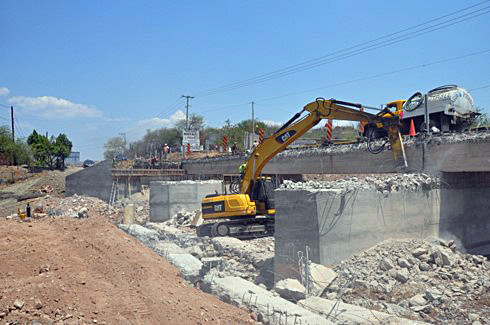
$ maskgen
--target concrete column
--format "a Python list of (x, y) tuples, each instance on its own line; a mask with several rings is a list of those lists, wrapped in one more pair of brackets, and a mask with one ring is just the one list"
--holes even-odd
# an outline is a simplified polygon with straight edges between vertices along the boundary
[(206, 195), (213, 194), (217, 191), (219, 194), (222, 190), (222, 181), (183, 181), (179, 182), (165, 181), (150, 182), (150, 222), (163, 222), (168, 220), (179, 211), (185, 209), (189, 211), (201, 209), (201, 201)]
[(275, 281), (289, 277), (298, 278), (298, 252), (305, 252), (306, 246), (310, 248), (310, 260), (316, 263), (326, 265), (333, 264), (369, 248), (385, 240), (392, 238), (418, 238), (437, 237), (439, 228), (439, 190), (400, 191), (385, 195), (375, 190), (361, 190), (353, 189), (348, 191), (335, 189), (325, 190), (281, 190), (275, 190), (276, 210), (275, 235), (275, 256), (274, 261)]
[(134, 204), (129, 204), (124, 207), (124, 215), (123, 222), (124, 224), (129, 225), (134, 224), (135, 218), (135, 209)]
[(448, 239), (455, 239), (470, 253), (475, 254), (490, 255), (490, 172), (443, 172), (441, 180), (442, 186), (441, 193), (440, 237)]

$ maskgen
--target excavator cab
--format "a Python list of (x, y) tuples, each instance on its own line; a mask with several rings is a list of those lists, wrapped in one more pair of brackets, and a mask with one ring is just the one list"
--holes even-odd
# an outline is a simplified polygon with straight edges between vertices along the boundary
[(274, 194), (275, 185), (270, 177), (261, 177), (254, 182), (253, 189), (251, 195), (251, 200), (257, 202), (257, 206), (258, 214), (263, 215), (275, 215)]

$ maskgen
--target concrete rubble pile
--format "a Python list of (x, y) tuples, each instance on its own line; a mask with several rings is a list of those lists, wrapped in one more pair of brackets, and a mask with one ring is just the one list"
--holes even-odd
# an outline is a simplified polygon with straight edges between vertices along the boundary
[(184, 209), (180, 211), (169, 220), (165, 222), (163, 223), (168, 226), (181, 227), (189, 227), (196, 213), (195, 211), (189, 211)]
[(295, 318), (297, 323), (320, 324), (354, 324), (364, 320), (375, 321), (380, 319), (387, 324), (412, 324), (412, 322), (394, 315), (374, 311), (345, 303), (339, 305), (336, 301), (318, 297), (334, 280), (339, 275), (330, 268), (313, 263), (310, 264), (312, 291), (312, 296), (308, 296), (304, 287), (298, 280), (287, 279), (273, 287), (273, 273), (274, 239), (270, 237), (244, 241), (228, 237), (209, 238), (196, 236), (195, 229), (187, 225), (194, 213), (184, 210), (176, 214), (173, 219), (164, 223), (148, 223), (144, 226), (138, 225), (117, 225), (123, 230), (134, 236), (147, 246), (176, 266), (184, 278), (204, 291), (216, 295), (226, 302), (247, 308), (256, 312), (260, 321), (272, 324), (285, 324), (286, 318), (293, 323)]
[(202, 262), (206, 272), (211, 272), (216, 276), (220, 277), (229, 276), (237, 276), (256, 283), (271, 286), (273, 278), (272, 271), (272, 262), (274, 254), (274, 239), (271, 237), (256, 239), (252, 241), (242, 241), (236, 238), (224, 237), (210, 238), (197, 236), (194, 228), (190, 228), (190, 224), (195, 215), (195, 211), (182, 210), (175, 214), (172, 219), (163, 223), (147, 223), (145, 227), (154, 231), (158, 234), (158, 237), (163, 244), (159, 247), (167, 247), (165, 243), (172, 243), (177, 245), (187, 253), (193, 256)]
[(344, 302), (402, 317), (434, 323), (447, 323), (460, 324), (467, 323), (480, 324), (490, 319), (490, 263), (484, 256), (465, 254), (458, 251), (454, 242), (437, 239), (430, 241), (407, 239), (385, 241), (366, 251), (336, 265), (334, 269), (339, 275), (324, 293), (324, 297), (331, 299), (339, 299)]
[(437, 144), (454, 143), (466, 142), (471, 143), (475, 142), (490, 141), (490, 132), (467, 132), (465, 133), (452, 133), (448, 135), (440, 136), (436, 136), (432, 137), (429, 143)]
[[(122, 213), (120, 208), (114, 207), (95, 197), (81, 196), (76, 195), (61, 199), (57, 197), (52, 197), (48, 195), (40, 200), (31, 205), (31, 215), (33, 219), (42, 219), (48, 217), (56, 217), (89, 218), (92, 212), (108, 218), (111, 222), (116, 223), (120, 222), (122, 217)], [(17, 213), (6, 217), (8, 219), (18, 219)]]
[(370, 176), (360, 179), (356, 177), (352, 177), (331, 181), (318, 181), (296, 182), (285, 180), (281, 187), (283, 189), (299, 190), (332, 189), (347, 191), (356, 189), (357, 190), (375, 190), (386, 194), (388, 193), (402, 191), (428, 190), (440, 187), (440, 179), (437, 177), (422, 173), (415, 173), (413, 174), (403, 174), (374, 176)]
[(115, 223), (120, 221), (121, 215), (120, 209), (116, 208), (97, 198), (93, 197), (81, 196), (75, 195), (60, 200), (48, 201), (44, 203), (44, 209), (49, 216), (65, 216), (77, 218), (82, 218), (89, 217), (91, 212), (95, 212), (106, 217), (111, 221)]

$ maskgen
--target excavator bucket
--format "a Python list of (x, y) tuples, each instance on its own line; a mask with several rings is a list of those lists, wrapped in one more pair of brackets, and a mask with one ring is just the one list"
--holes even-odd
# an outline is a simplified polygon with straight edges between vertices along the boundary
[(389, 126), (387, 129), (388, 133), (389, 141), (391, 145), (393, 153), (395, 163), (395, 167), (397, 171), (405, 171), (408, 167), (407, 161), (402, 138), (398, 127), (394, 126)]

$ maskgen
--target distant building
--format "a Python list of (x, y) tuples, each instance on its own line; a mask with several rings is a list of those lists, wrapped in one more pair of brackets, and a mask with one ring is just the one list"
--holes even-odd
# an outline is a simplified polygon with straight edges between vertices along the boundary
[(69, 156), (65, 159), (65, 165), (77, 165), (81, 164), (80, 159), (80, 152), (71, 152)]

